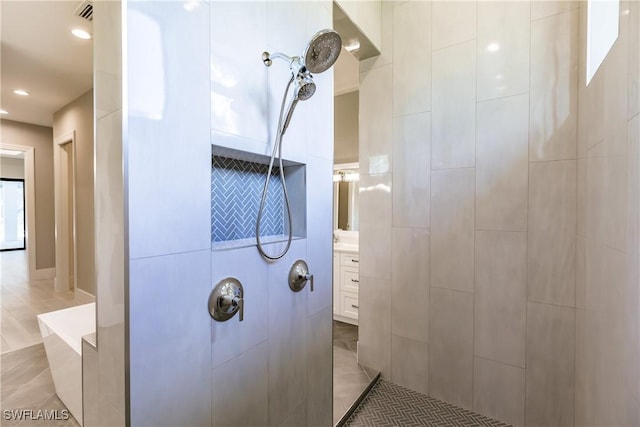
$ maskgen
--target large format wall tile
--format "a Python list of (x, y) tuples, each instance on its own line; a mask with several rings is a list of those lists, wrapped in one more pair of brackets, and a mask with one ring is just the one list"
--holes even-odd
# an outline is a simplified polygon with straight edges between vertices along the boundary
[(393, 115), (397, 116), (429, 111), (431, 106), (431, 83), (430, 79), (431, 63), (431, 32), (424, 29), (431, 23), (431, 2), (421, 2), (409, 2), (397, 5), (394, 9), (393, 80)]
[(429, 299), (429, 268), (430, 264), (429, 247), (429, 234), (426, 230), (406, 228), (393, 228), (392, 259), (392, 286), (391, 290), (392, 312), (391, 321), (393, 334), (421, 342), (428, 343)]
[(622, 156), (609, 157), (599, 155), (598, 148), (606, 148), (601, 144), (590, 151), (594, 156), (586, 159), (586, 227), (591, 236), (595, 239), (619, 250), (626, 250), (627, 184), (627, 158)]
[(476, 228), (480, 230), (499, 230), (514, 231), (527, 230), (528, 154), (528, 119), (529, 99), (527, 94), (478, 103), (478, 113), (476, 151)]
[(327, 374), (333, 371), (333, 347), (326, 344), (332, 341), (332, 334), (333, 328), (331, 307), (327, 307), (307, 319), (307, 391), (306, 410), (308, 426), (326, 426), (332, 423), (332, 393), (333, 377)]
[(391, 227), (392, 223), (391, 174), (373, 176), (360, 175), (360, 191), (359, 195), (360, 211), (360, 274), (366, 276), (390, 279), (391, 271)]
[(499, 363), (481, 358), (475, 356), (474, 371), (474, 410), (480, 413), (515, 426), (523, 426), (525, 422), (525, 369)]
[(393, 123), (394, 130), (393, 153), (393, 225), (403, 227), (417, 227), (428, 228), (430, 221), (430, 136), (431, 126), (429, 113), (421, 113), (413, 115), (394, 118)]
[(129, 295), (129, 358), (131, 425), (179, 426), (186, 419), (197, 425), (211, 425), (211, 348), (208, 343), (211, 332), (211, 322), (206, 303), (211, 288), (210, 279), (210, 250), (132, 260), (130, 264)]
[(477, 12), (478, 4), (474, 1), (436, 1), (432, 3), (432, 49), (436, 50), (440, 49), (471, 40), (476, 38)]
[(476, 232), (476, 282), (474, 290), (474, 353), (479, 356), (515, 366), (525, 367), (526, 316), (527, 244), (527, 235), (523, 232)]
[(529, 302), (527, 312), (526, 410), (526, 425), (545, 426), (566, 426), (573, 425), (574, 419), (574, 368), (575, 334), (575, 309)]
[(209, 67), (209, 9), (204, 6), (189, 12), (179, 3), (134, 2), (128, 4), (128, 94), (127, 98), (128, 112), (127, 135), (128, 157), (128, 194), (129, 254), (131, 259), (210, 248), (210, 219), (211, 211), (209, 193), (211, 188), (207, 178), (210, 174)]
[(391, 172), (392, 138), (392, 103), (390, 97), (392, 90), (392, 64), (360, 73), (360, 81), (359, 114), (361, 118), (359, 130), (359, 158), (360, 170), (362, 174), (382, 174)]
[(268, 374), (267, 361), (264, 355), (268, 350), (266, 340), (235, 358), (214, 369), (211, 376), (212, 392), (212, 427), (233, 427), (241, 425), (252, 426), (266, 426), (268, 422)]
[(392, 363), (391, 372), (391, 381), (400, 385), (427, 395), (429, 391), (429, 376), (428, 372), (429, 362), (428, 346), (427, 342), (417, 341), (393, 334), (391, 346)]
[(389, 279), (365, 277), (361, 271), (359, 281), (359, 306), (365, 308), (359, 311), (358, 350), (358, 363), (363, 366), (380, 371), (385, 378), (391, 376), (391, 305), (389, 299)]
[(473, 290), (474, 260), (474, 223), (475, 169), (471, 168), (436, 171), (432, 171), (432, 199), (431, 242), (431, 286), (469, 291)]
[(311, 206), (307, 211), (307, 240), (314, 243), (307, 245), (307, 261), (310, 271), (314, 276), (314, 292), (308, 294), (308, 314), (312, 315), (321, 311), (332, 304), (333, 278), (333, 273), (330, 267), (333, 262), (333, 243), (332, 239), (333, 233), (333, 217), (327, 214), (326, 210), (312, 205), (315, 200), (332, 200), (333, 194), (333, 184), (331, 178), (333, 171), (333, 161), (309, 156), (311, 162), (307, 165), (306, 176), (307, 194), (314, 196), (307, 199)]
[(529, 63), (530, 31), (530, 2), (519, 1), (515, 2), (482, 1), (478, 3), (478, 34), (477, 41), (478, 63), (478, 101), (525, 93), (529, 91)]
[(576, 230), (576, 160), (545, 162), (531, 163), (530, 168), (529, 220), (529, 273), (528, 294), (529, 300), (560, 305), (573, 306), (575, 302), (575, 252)]
[(640, 113), (640, 3), (633, 1), (628, 1), (629, 17), (629, 36), (628, 53), (629, 57), (628, 66), (628, 88), (629, 92), (628, 99), (628, 119)]
[(210, 60), (211, 86), (210, 90), (211, 114), (211, 128), (220, 131), (258, 141), (266, 147), (268, 138), (267, 115), (265, 109), (268, 104), (267, 93), (267, 74), (287, 69), (285, 60), (274, 62), (273, 70), (261, 65), (260, 54), (267, 49), (266, 40), (268, 24), (267, 17), (267, 2), (211, 2), (211, 49)]
[(445, 289), (431, 288), (430, 312), (429, 373), (429, 386), (431, 395), (457, 405), (467, 408), (472, 408), (473, 380), (473, 293)]
[(289, 252), (276, 263), (269, 265), (268, 307), (269, 311), (268, 322), (269, 350), (268, 354), (269, 394), (269, 427), (279, 426), (301, 403), (306, 401), (307, 342), (310, 337), (307, 336), (307, 301), (309, 292), (306, 287), (302, 292), (293, 293), (288, 285), (288, 276), (290, 268), (296, 259), (306, 259), (306, 240), (297, 240), (292, 242)]
[(434, 169), (473, 167), (475, 162), (476, 84), (476, 42), (474, 40), (433, 52), (432, 57), (432, 164)]
[(577, 121), (577, 103), (578, 13), (576, 9), (536, 21), (531, 23), (530, 128), (530, 157), (531, 161), (542, 160), (576, 159)]

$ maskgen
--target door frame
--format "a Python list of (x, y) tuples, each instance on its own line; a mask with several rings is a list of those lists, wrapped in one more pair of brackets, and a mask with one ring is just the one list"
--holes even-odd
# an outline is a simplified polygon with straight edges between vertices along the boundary
[[(54, 281), (54, 287), (56, 291), (76, 290), (77, 284), (77, 250), (76, 227), (76, 154), (75, 129), (69, 132), (54, 138), (53, 156), (54, 164), (54, 186), (55, 208), (55, 231), (56, 275)], [(66, 179), (62, 176), (68, 174), (69, 163), (63, 171), (63, 162), (66, 157), (66, 162), (70, 162), (71, 172), (71, 211), (72, 219), (71, 228), (64, 224), (66, 208), (63, 198), (64, 191), (62, 185), (70, 186)], [(73, 246), (73, 272), (69, 268), (69, 241)], [(65, 147), (71, 143), (71, 156), (67, 154)]]

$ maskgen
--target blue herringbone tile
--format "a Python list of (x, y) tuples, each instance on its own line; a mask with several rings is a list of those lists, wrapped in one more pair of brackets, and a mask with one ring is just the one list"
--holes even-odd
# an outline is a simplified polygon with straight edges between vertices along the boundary
[[(212, 241), (217, 242), (255, 237), (255, 224), (262, 192), (268, 167), (266, 165), (213, 156), (211, 180), (212, 185), (211, 196), (212, 218)], [(261, 226), (261, 236), (284, 234), (284, 201), (278, 168), (274, 168), (267, 194), (267, 200)]]

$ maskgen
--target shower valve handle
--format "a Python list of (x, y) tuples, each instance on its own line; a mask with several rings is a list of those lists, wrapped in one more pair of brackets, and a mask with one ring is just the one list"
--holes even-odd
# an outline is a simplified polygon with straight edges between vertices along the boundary
[(314, 277), (311, 273), (310, 275), (308, 266), (305, 261), (301, 260), (297, 260), (292, 266), (290, 270), (289, 277), (289, 286), (292, 291), (297, 292), (301, 291), (303, 289), (307, 282), (310, 282), (310, 291), (313, 292), (314, 290)]
[(243, 321), (243, 316), (244, 300), (242, 297), (236, 296), (223, 295), (218, 298), (218, 305), (222, 311), (232, 313), (239, 312), (239, 321)]
[(225, 321), (230, 319), (237, 313), (239, 313), (239, 321), (243, 321), (244, 303), (244, 292), (241, 284), (236, 278), (228, 277), (217, 284), (211, 292), (208, 302), (209, 313), (214, 320), (221, 321)]
[(310, 291), (313, 292), (314, 290), (314, 275), (309, 273), (306, 273), (303, 277), (304, 280), (306, 281), (310, 281)]

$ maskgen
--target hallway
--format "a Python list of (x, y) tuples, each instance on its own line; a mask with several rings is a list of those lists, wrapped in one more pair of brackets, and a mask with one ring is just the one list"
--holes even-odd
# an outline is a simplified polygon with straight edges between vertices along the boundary
[(36, 344), (41, 343), (42, 341), (36, 316), (42, 313), (93, 302), (94, 298), (87, 294), (80, 292), (76, 293), (72, 291), (58, 292), (54, 291), (53, 279), (29, 281), (26, 251), (9, 251), (0, 253), (0, 303), (1, 307), (0, 338), (0, 353), (4, 353)]

